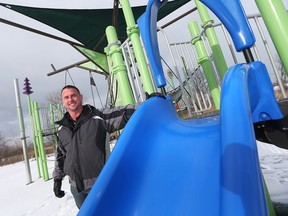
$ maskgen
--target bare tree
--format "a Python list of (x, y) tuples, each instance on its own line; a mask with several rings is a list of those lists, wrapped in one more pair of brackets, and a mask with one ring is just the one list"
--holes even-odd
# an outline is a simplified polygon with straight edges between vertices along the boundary
[(7, 139), (6, 138), (3, 134), (4, 133), (0, 132), (0, 146), (4, 146), (10, 141)]
[[(62, 90), (57, 90), (55, 91), (50, 92), (48, 96), (47, 97), (47, 103), (45, 107), (47, 107), (48, 108), (50, 104), (53, 106), (54, 114), (54, 119), (56, 120), (60, 120), (62, 118), (62, 114), (66, 111), (62, 104), (61, 91)], [(48, 113), (46, 117), (45, 118), (46, 120), (47, 118), (49, 122), (51, 118)], [(60, 111), (60, 113), (58, 112)], [(50, 122), (49, 124), (51, 124)]]
[(8, 139), (4, 136), (2, 132), (0, 132), (0, 159), (5, 158), (7, 155), (8, 149), (7, 145), (9, 141), (9, 139)]
[(12, 141), (13, 145), (11, 143), (9, 150), (9, 154), (10, 156), (15, 155), (22, 154), (22, 152), (23, 152), (21, 139), (19, 138), (14, 137)]
[(56, 90), (58, 91), (54, 91), (50, 92), (47, 98), (48, 104), (51, 104), (56, 107), (60, 104), (62, 104), (61, 93), (60, 95), (60, 90)]

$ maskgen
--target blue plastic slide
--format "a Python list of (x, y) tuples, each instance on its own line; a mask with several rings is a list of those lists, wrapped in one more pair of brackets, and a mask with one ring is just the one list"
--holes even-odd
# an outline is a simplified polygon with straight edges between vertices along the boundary
[[(171, 100), (158, 97), (153, 97), (142, 104), (129, 121), (122, 133), (109, 159), (81, 209), (79, 215), (131, 216), (136, 215), (162, 215), (166, 216), (173, 215), (237, 216), (239, 215), (264, 216), (268, 214), (253, 128), (252, 116), (262, 115), (258, 113), (259, 104), (263, 104), (263, 112), (274, 117), (282, 113), (274, 110), (274, 103), (265, 99), (257, 100), (256, 104), (250, 102), (249, 98), (254, 101), (261, 89), (256, 82), (265, 72), (258, 69), (264, 67), (260, 62), (255, 62), (250, 65), (237, 65), (229, 70), (223, 85), (220, 117), (216, 116), (191, 120), (183, 120), (178, 117)], [(270, 93), (265, 92), (265, 96), (272, 96), (273, 91), (270, 87)], [(255, 68), (260, 73), (253, 73)], [(268, 81), (268, 86), (272, 87)]]
[[(122, 133), (111, 155), (79, 212), (79, 216), (95, 215), (108, 216), (205, 216), (269, 216), (268, 209), (258, 156), (253, 123), (265, 119), (278, 119), (283, 117), (274, 96), (272, 85), (265, 66), (260, 62), (253, 62), (249, 64), (238, 64), (228, 70), (222, 85), (220, 115), (203, 118), (187, 120), (180, 119), (177, 114), (170, 98), (153, 97), (143, 103), (132, 116)], [(152, 57), (156, 58), (152, 65), (157, 65), (156, 69), (152, 66), (154, 77), (158, 87), (163, 87), (165, 83), (163, 72), (158, 60), (157, 40), (153, 39), (155, 27), (155, 17), (160, 6), (164, 4), (162, 0), (150, 0), (147, 6), (146, 12), (138, 22), (145, 46), (148, 51), (149, 60), (153, 62)], [(154, 70), (159, 70), (157, 75)]]

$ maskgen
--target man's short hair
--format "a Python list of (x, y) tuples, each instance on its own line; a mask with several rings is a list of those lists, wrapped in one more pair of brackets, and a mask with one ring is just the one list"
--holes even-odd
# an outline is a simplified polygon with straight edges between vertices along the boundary
[(81, 94), (79, 89), (75, 86), (71, 85), (67, 85), (63, 87), (61, 91), (61, 95), (62, 94), (63, 90), (72, 88), (77, 90), (78, 93)]

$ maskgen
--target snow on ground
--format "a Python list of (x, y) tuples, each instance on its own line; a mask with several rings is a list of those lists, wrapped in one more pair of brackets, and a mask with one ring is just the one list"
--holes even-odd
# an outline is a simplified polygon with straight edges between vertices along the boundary
[[(64, 178), (62, 188), (66, 193), (64, 197), (60, 199), (55, 197), (53, 191), (53, 179), (46, 181), (38, 177), (37, 165), (35, 160), (30, 160), (30, 165), (33, 183), (27, 184), (27, 177), (24, 162), (21, 162), (5, 166), (0, 168), (0, 192), (1, 190), (0, 199), (0, 215), (7, 216), (72, 216), (77, 214), (78, 209), (74, 203), (74, 200), (70, 191), (69, 186), (68, 179)], [(51, 179), (54, 163), (54, 156), (50, 156), (46, 158), (49, 171), (49, 176)]]
[(288, 151), (277, 147), (273, 145), (258, 142), (258, 150), (261, 167), (269, 192), (273, 202), (277, 202), (288, 203)]
[[(20, 162), (15, 164), (0, 167), (0, 192), (0, 214), (6, 216), (75, 216), (78, 211), (69, 188), (68, 179), (64, 179), (62, 188), (66, 193), (64, 197), (60, 199), (55, 197), (52, 189), (53, 187), (53, 180), (44, 181), (43, 179), (38, 177), (37, 166), (35, 160), (31, 160), (30, 163), (33, 183), (27, 185), (27, 179), (24, 162)], [(260, 161), (264, 177), (273, 202), (279, 202), (288, 203), (288, 151), (279, 148), (273, 145), (258, 142), (258, 149)], [(52, 174), (54, 163), (54, 156), (48, 156), (47, 161), (50, 178)]]

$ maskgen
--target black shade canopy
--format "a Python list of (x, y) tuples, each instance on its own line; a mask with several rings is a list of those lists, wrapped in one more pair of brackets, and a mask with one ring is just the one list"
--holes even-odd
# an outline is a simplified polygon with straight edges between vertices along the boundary
[[(68, 35), (83, 44), (86, 48), (103, 53), (105, 45), (107, 47), (107, 42), (105, 32), (106, 27), (117, 23), (116, 27), (119, 40), (123, 41), (127, 38), (126, 29), (126, 25), (122, 9), (118, 9), (117, 13), (112, 9), (61, 9), (39, 8), (22, 6), (0, 3), (0, 5), (27, 16), (50, 26)], [(158, 19), (159, 20), (168, 15), (178, 8), (190, 1), (188, 0), (178, 0), (176, 1), (169, 2), (159, 10)], [(135, 20), (139, 18), (145, 10), (146, 5), (132, 8)]]

